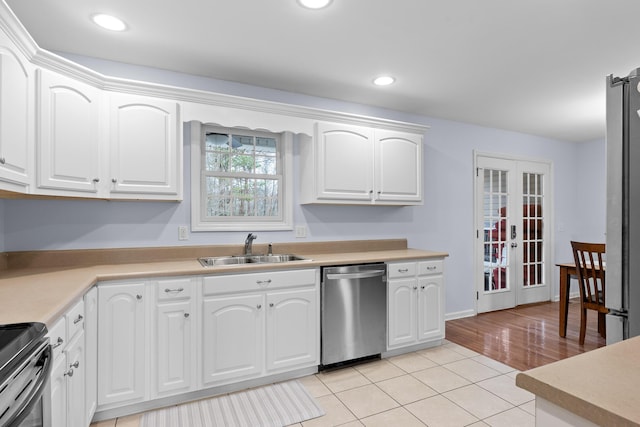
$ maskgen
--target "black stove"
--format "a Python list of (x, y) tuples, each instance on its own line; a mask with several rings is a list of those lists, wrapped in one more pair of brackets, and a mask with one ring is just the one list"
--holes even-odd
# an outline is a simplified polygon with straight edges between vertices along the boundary
[(41, 323), (35, 323), (23, 323), (4, 325), (0, 325), (0, 385), (6, 379), (5, 375), (14, 370), (15, 368), (24, 357), (29, 354), (38, 346), (38, 342), (46, 335), (47, 331), (46, 326)]
[(51, 364), (51, 349), (46, 336), (47, 328), (43, 323), (20, 323), (18, 324), (0, 325), (0, 427), (10, 427), (26, 425), (42, 425), (42, 401), (41, 396), (48, 380)]

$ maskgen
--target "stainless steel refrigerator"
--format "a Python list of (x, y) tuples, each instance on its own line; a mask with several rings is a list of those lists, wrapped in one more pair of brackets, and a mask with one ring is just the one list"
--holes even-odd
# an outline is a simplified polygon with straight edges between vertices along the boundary
[(606, 259), (606, 285), (605, 302), (610, 311), (606, 320), (607, 344), (614, 343), (640, 334), (640, 86), (640, 68), (633, 71), (626, 77), (607, 76), (607, 86), (606, 109), (607, 113), (606, 134), (607, 158), (607, 210)]

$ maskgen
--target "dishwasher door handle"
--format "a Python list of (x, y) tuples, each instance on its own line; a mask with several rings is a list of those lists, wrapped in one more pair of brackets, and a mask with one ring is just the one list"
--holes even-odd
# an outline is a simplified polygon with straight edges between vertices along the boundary
[(368, 271), (353, 273), (341, 273), (329, 274), (331, 273), (326, 274), (326, 278), (329, 280), (352, 279), (356, 279), (369, 278), (373, 277), (382, 276), (385, 274), (385, 270), (372, 270)]

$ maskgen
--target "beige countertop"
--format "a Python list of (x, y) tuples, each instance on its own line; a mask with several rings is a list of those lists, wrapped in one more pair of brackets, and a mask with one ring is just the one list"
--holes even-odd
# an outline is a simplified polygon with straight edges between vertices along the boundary
[[(326, 243), (318, 246), (318, 253), (312, 253), (313, 247), (307, 248), (302, 255), (311, 260), (289, 262), (277, 264), (249, 264), (230, 266), (202, 267), (195, 257), (190, 259), (164, 260), (157, 262), (148, 261), (133, 263), (123, 263), (73, 266), (75, 265), (38, 267), (21, 265), (15, 268), (8, 268), (0, 271), (0, 324), (26, 322), (43, 322), (49, 326), (86, 293), (89, 288), (100, 281), (167, 276), (202, 275), (243, 273), (257, 271), (286, 269), (309, 268), (331, 265), (386, 261), (414, 260), (447, 257), (448, 253), (413, 249), (398, 249), (396, 245), (389, 245), (390, 249), (384, 249), (384, 245), (369, 244), (374, 250), (366, 250), (343, 252), (328, 252)], [(45, 259), (36, 257), (30, 255), (31, 259)], [(47, 261), (35, 265), (46, 265)], [(348, 249), (363, 247), (357, 245)]]
[(604, 347), (518, 374), (516, 378), (517, 385), (552, 403), (601, 426), (640, 426), (640, 394), (637, 390), (640, 383), (640, 336)]

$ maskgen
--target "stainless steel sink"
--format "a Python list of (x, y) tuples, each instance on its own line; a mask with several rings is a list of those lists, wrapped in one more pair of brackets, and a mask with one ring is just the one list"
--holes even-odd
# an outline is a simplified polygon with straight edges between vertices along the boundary
[(202, 266), (207, 267), (230, 265), (253, 264), (262, 264), (277, 263), (297, 261), (310, 261), (309, 259), (291, 254), (274, 254), (270, 255), (247, 255), (231, 256), (209, 257), (203, 257), (198, 259)]

